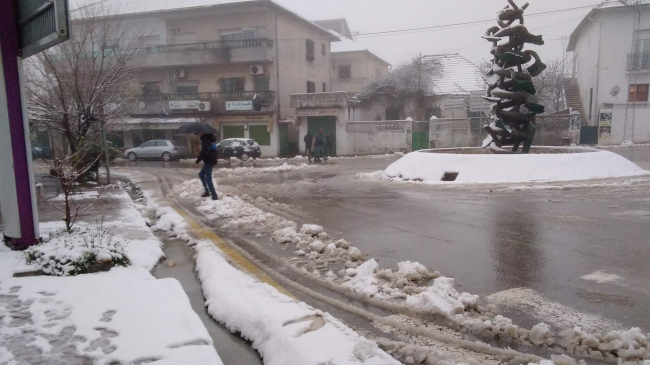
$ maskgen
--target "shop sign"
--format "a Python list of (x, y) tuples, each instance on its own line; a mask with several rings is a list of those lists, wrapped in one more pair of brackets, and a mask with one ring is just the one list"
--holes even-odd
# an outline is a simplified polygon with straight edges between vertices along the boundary
[(253, 101), (251, 100), (248, 100), (244, 101), (226, 101), (226, 110), (229, 111), (249, 111), (253, 110)]
[(302, 117), (328, 116), (337, 116), (339, 113), (339, 109), (331, 108), (327, 108), (329, 109), (298, 109), (297, 112), (297, 116)]
[(200, 101), (198, 100), (181, 100), (177, 101), (169, 101), (169, 109), (172, 110), (198, 109), (199, 107)]

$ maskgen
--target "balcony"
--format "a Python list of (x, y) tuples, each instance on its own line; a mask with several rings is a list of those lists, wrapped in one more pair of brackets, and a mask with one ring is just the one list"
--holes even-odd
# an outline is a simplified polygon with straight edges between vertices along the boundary
[(181, 67), (211, 64), (215, 65), (235, 63), (264, 63), (273, 61), (272, 55), (273, 41), (265, 38), (245, 40), (202, 42), (183, 44), (177, 44), (161, 45), (139, 48), (134, 59), (135, 63), (142, 67)]
[(644, 52), (639, 52), (633, 53), (628, 54), (628, 62), (627, 71), (650, 71), (650, 53)]
[[(262, 112), (274, 111), (275, 91), (242, 91), (240, 92), (206, 92), (191, 94), (164, 94), (142, 95), (138, 97), (138, 102), (133, 105), (128, 112), (132, 114), (145, 114), (176, 113), (185, 114), (189, 113), (214, 114), (222, 114), (230, 111), (226, 109), (226, 101), (248, 101), (253, 99), (254, 95), (258, 94), (262, 97), (263, 103)], [(199, 112), (198, 109), (188, 109), (186, 110), (170, 109), (169, 103), (175, 101), (191, 101), (210, 102), (210, 111), (203, 111)]]

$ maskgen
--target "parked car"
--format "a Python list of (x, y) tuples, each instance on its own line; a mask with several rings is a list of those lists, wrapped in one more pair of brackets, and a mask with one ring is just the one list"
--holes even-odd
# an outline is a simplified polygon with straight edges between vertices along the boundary
[(40, 158), (45, 160), (46, 159), (50, 159), (52, 158), (52, 154), (50, 148), (46, 147), (39, 147), (33, 146), (31, 147), (32, 155), (32, 159), (35, 160)]
[(186, 148), (176, 141), (164, 140), (151, 140), (142, 144), (141, 146), (128, 149), (124, 152), (124, 157), (132, 161), (136, 161), (139, 159), (161, 159), (166, 162), (174, 160), (177, 160), (188, 157), (188, 153)]
[(254, 139), (236, 138), (229, 139), (226, 139), (220, 142), (217, 146), (218, 159), (230, 159), (231, 157), (235, 157), (244, 161), (248, 160), (250, 158), (256, 159), (262, 156), (261, 149), (258, 143)]

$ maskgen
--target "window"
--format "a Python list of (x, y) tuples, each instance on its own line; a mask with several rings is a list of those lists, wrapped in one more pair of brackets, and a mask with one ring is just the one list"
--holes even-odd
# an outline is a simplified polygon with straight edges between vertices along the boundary
[(327, 48), (325, 44), (321, 44), (322, 55), (325, 56), (326, 54)]
[(648, 102), (648, 84), (637, 84), (635, 85), (630, 85), (628, 101), (631, 102)]
[(225, 79), (221, 79), (220, 82), (221, 92), (237, 92), (244, 91), (245, 78), (227, 78)]
[(307, 93), (315, 93), (316, 91), (316, 86), (315, 82), (307, 81)]
[(339, 66), (338, 78), (341, 79), (351, 79), (351, 66), (349, 65), (341, 65), (343, 66)]
[(268, 91), (269, 89), (269, 78), (267, 77), (255, 77), (254, 80), (254, 90), (257, 91)]
[(167, 147), (168, 145), (166, 141), (156, 141), (156, 147)]
[(635, 52), (648, 53), (650, 53), (650, 39), (642, 39), (635, 41)]
[(119, 47), (119, 44), (106, 44), (103, 49), (103, 55), (105, 56), (109, 56), (118, 51)]
[(327, 92), (327, 85), (326, 83), (322, 83), (322, 92)]
[(141, 145), (142, 148), (155, 147), (156, 143), (156, 141), (149, 141), (145, 142), (145, 143)]
[(147, 82), (143, 84), (143, 94), (146, 95), (157, 95), (162, 93), (162, 83), (160, 82)]
[(306, 59), (309, 61), (314, 61), (315, 59), (315, 44), (313, 40), (307, 39), (306, 42)]
[(231, 145), (232, 144), (232, 140), (225, 140), (218, 144), (219, 147), (227, 147)]
[(395, 108), (387, 108), (386, 111), (386, 120), (400, 120), (400, 113), (399, 109)]
[(198, 89), (198, 81), (185, 81), (181, 82), (176, 82), (176, 93), (179, 94), (196, 94), (199, 92)]

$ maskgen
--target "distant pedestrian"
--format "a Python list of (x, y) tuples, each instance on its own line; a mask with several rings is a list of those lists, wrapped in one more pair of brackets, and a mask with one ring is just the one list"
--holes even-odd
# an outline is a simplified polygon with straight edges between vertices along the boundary
[(218, 160), (217, 155), (216, 137), (212, 134), (198, 134), (201, 141), (201, 150), (196, 162), (198, 165), (202, 160), (204, 164), (199, 174), (199, 177), (204, 187), (205, 191), (202, 197), (212, 197), (212, 200), (218, 200), (218, 196), (212, 179), (212, 171)]
[(329, 156), (332, 156), (333, 154), (333, 147), (334, 139), (335, 139), (334, 135), (330, 133), (326, 138), (325, 145), (325, 160), (327, 160)]
[(321, 161), (322, 158), (324, 158), (324, 153), (325, 139), (323, 135), (323, 130), (319, 128), (318, 132), (315, 137), (315, 151), (316, 149), (315, 161), (317, 162)]
[(312, 153), (312, 145), (313, 137), (309, 131), (308, 131), (304, 138), (305, 148), (305, 156), (308, 157), (308, 158), (311, 163)]

